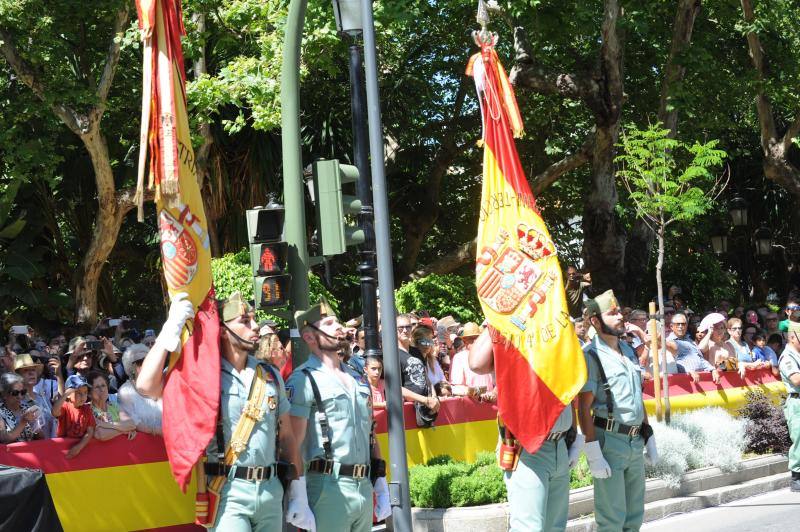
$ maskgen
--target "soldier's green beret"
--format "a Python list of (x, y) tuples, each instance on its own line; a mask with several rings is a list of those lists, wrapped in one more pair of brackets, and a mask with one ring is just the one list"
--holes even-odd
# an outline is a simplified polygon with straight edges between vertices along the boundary
[(586, 301), (585, 306), (587, 313), (587, 317), (598, 315), (615, 308), (619, 308), (619, 305), (615, 296), (612, 290), (608, 290), (593, 299)]
[(219, 300), (218, 306), (222, 322), (226, 322), (238, 318), (239, 316), (253, 312), (252, 308), (248, 302), (244, 301), (240, 292), (236, 291), (230, 295), (227, 299)]
[(319, 321), (323, 318), (329, 316), (336, 316), (335, 312), (325, 297), (321, 296), (318, 303), (305, 310), (297, 310), (294, 315), (297, 328), (301, 330), (308, 325), (312, 325)]

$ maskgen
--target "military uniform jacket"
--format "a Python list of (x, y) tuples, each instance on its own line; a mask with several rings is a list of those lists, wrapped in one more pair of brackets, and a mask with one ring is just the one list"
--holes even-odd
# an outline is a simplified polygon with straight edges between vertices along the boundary
[(340, 362), (340, 369), (353, 378), (347, 388), (333, 372), (323, 365), (320, 359), (312, 354), (306, 362), (294, 370), (287, 382), (291, 416), (305, 418), (308, 422), (305, 439), (302, 446), (303, 459), (307, 463), (312, 460), (325, 458), (320, 425), (316, 418), (317, 409), (312, 388), (304, 369), (309, 369), (318, 387), (330, 428), (333, 459), (342, 464), (368, 464), (370, 459), (370, 437), (372, 422), (371, 390), (365, 375), (359, 375), (351, 368)]
[[(249, 466), (268, 466), (275, 462), (276, 450), (276, 430), (278, 417), (289, 411), (290, 407), (285, 391), (284, 384), (278, 372), (265, 367), (267, 379), (267, 390), (261, 408), (264, 415), (254, 426), (246, 449), (239, 456), (234, 465)], [(249, 355), (245, 367), (240, 373), (223, 357), (221, 363), (221, 386), (220, 409), (225, 446), (230, 444), (232, 432), (236, 426), (247, 402), (251, 385), (256, 374), (256, 366), (266, 364)], [(209, 463), (218, 462), (216, 435), (211, 438), (207, 451)]]
[(632, 356), (635, 360), (632, 348), (622, 341), (618, 345), (624, 356), (609, 346), (597, 335), (584, 348), (588, 374), (587, 380), (580, 392), (592, 392), (594, 396), (592, 408), (594, 415), (607, 418), (606, 395), (595, 358), (588, 354), (588, 350), (594, 348), (603, 367), (611, 389), (614, 410), (613, 417), (616, 422), (628, 425), (640, 425), (644, 419), (644, 409), (642, 393), (641, 373), (639, 367), (629, 360)]
[(787, 345), (781, 355), (779, 365), (780, 374), (783, 382), (786, 387), (787, 393), (800, 393), (800, 388), (792, 383), (790, 379), (790, 376), (795, 373), (800, 373), (800, 354), (787, 344)]

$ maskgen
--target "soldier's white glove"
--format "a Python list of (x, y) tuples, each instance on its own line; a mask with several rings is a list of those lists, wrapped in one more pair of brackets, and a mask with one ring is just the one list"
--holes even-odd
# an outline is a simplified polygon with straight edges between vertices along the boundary
[(654, 466), (659, 462), (659, 457), (655, 440), (655, 436), (650, 436), (645, 446), (644, 457), (646, 463), (650, 466)]
[(378, 521), (382, 521), (391, 516), (392, 512), (387, 482), (385, 477), (380, 477), (375, 481), (374, 489), (376, 497), (375, 510), (375, 514)]
[(156, 340), (156, 345), (170, 352), (175, 352), (180, 344), (182, 330), (187, 320), (195, 315), (195, 311), (194, 306), (187, 293), (182, 292), (177, 294), (172, 298), (168, 316)]
[(568, 450), (569, 465), (570, 469), (575, 468), (578, 463), (580, 454), (583, 450), (585, 445), (585, 435), (578, 433), (576, 436), (575, 440)]
[(297, 479), (291, 481), (289, 488), (289, 494), (286, 515), (286, 522), (300, 529), (306, 530), (310, 532), (316, 532), (315, 516), (309, 506), (308, 502), (305, 477), (302, 476)]
[(592, 476), (599, 479), (609, 478), (612, 472), (610, 466), (603, 456), (599, 442), (597, 440), (585, 443), (584, 452), (586, 454)]

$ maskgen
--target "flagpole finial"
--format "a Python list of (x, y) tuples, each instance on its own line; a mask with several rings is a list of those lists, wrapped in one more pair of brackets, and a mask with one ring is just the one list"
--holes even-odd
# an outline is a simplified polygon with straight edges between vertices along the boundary
[(476, 19), (482, 28), (472, 32), (474, 41), (479, 47), (485, 44), (496, 44), (497, 40), (497, 35), (487, 29), (490, 21), (489, 11), (486, 2), (483, 0), (478, 0), (478, 3)]

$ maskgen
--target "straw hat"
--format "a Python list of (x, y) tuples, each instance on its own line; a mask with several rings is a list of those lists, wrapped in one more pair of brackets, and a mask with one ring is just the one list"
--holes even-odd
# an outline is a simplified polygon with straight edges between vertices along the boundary
[(41, 374), (43, 369), (43, 364), (34, 362), (33, 359), (29, 353), (23, 353), (15, 356), (14, 361), (14, 371), (17, 372), (27, 369), (34, 368)]
[(463, 338), (473, 338), (478, 336), (482, 333), (480, 327), (477, 323), (469, 322), (464, 325), (462, 332), (460, 336)]

